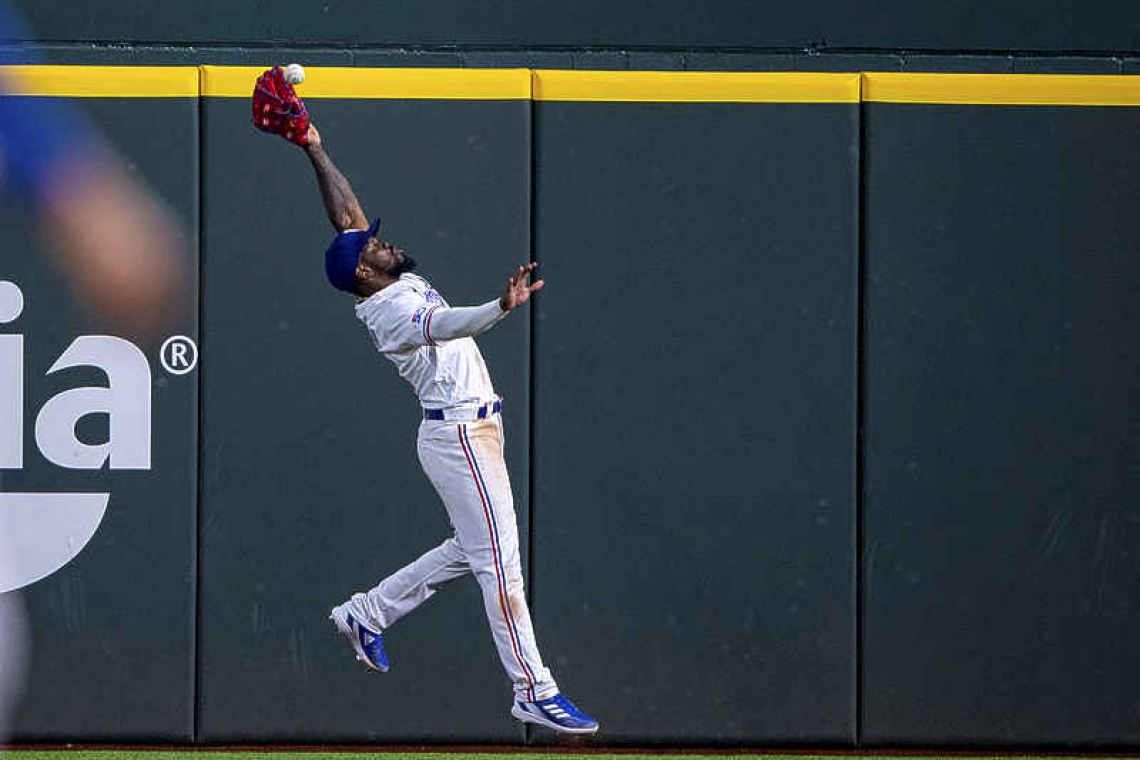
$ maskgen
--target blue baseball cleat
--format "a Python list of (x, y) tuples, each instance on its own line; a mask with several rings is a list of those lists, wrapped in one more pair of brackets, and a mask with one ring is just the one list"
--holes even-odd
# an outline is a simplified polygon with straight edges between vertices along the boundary
[(522, 721), (545, 726), (559, 732), (575, 734), (591, 734), (597, 732), (599, 724), (596, 720), (583, 713), (570, 701), (560, 694), (550, 698), (533, 702), (514, 701), (511, 712), (513, 716)]
[(389, 671), (389, 663), (382, 644), (382, 633), (373, 630), (363, 625), (344, 609), (344, 605), (332, 609), (330, 617), (340, 632), (348, 638), (356, 653), (357, 659), (373, 670), (384, 672)]

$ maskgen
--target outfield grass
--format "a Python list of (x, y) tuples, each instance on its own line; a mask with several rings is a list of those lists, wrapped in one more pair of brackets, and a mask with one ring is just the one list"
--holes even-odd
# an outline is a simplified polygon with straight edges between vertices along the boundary
[[(734, 752), (715, 755), (656, 753), (637, 754), (631, 753), (614, 754), (561, 752), (557, 753), (529, 753), (388, 752), (379, 746), (375, 752), (327, 752), (315, 751), (297, 752), (225, 751), (199, 750), (177, 751), (134, 750), (0, 750), (0, 758), (7, 760), (379, 760), (409, 760), (703, 760), (821, 760), (835, 760), (843, 755), (812, 755), (738, 754)], [(961, 760), (963, 756), (947, 755), (924, 755), (920, 757), (857, 755), (858, 760)], [(1066, 760), (1063, 756), (994, 755), (995, 760)], [(986, 755), (970, 755), (967, 760), (988, 760)], [(1072, 755), (1069, 760), (1081, 760), (1082, 756)], [(1094, 760), (1113, 760), (1098, 755)]]
[[(387, 752), (380, 746), (375, 753), (308, 751), (304, 752), (214, 751), (84, 750), (0, 750), (0, 758), (7, 760), (731, 760), (837, 760), (833, 757), (728, 754), (710, 755), (688, 754), (616, 754), (560, 752), (555, 754), (545, 753), (507, 753), (425, 752)], [(906, 760), (897, 756), (888, 760)], [(1061, 760), (1055, 757), (1038, 760)], [(859, 758), (859, 760), (876, 760), (873, 758)], [(938, 760), (935, 758), (921, 758), (921, 760)]]
[[(387, 752), (381, 747), (375, 752), (368, 753), (350, 752), (268, 752), (190, 751), (104, 750), (0, 750), (0, 758), (7, 760), (668, 760), (672, 758), (678, 760), (748, 760), (835, 760), (835, 758), (815, 758), (803, 755), (791, 756), (764, 755), (630, 754), (616, 754), (560, 752), (556, 754), (529, 753), (399, 752)], [(1039, 760), (1059, 760), (1057, 757)], [(893, 756), (890, 760), (904, 760)], [(936, 760), (934, 757), (920, 760)]]

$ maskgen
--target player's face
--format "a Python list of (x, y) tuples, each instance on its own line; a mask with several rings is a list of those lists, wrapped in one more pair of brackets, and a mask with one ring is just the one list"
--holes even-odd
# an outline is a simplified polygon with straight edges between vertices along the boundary
[(374, 237), (370, 237), (361, 253), (360, 260), (372, 268), (390, 277), (398, 277), (402, 273), (412, 271), (416, 265), (415, 260), (405, 255), (403, 249), (394, 247), (390, 242), (380, 241)]

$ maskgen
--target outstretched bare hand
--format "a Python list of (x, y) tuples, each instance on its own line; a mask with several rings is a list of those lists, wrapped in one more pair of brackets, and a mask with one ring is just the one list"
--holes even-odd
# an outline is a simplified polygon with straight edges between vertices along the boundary
[(500, 308), (504, 311), (508, 311), (524, 304), (530, 299), (531, 294), (541, 289), (545, 284), (544, 280), (538, 280), (531, 284), (527, 284), (531, 274), (537, 265), (533, 262), (525, 266), (520, 266), (515, 274), (509, 279), (504, 293), (499, 302)]

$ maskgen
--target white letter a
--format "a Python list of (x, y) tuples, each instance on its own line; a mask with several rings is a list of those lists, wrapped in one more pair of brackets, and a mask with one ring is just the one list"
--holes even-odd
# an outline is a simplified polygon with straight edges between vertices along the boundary
[[(147, 358), (134, 344), (114, 336), (81, 336), (74, 341), (49, 370), (47, 374), (75, 366), (96, 366), (108, 375), (109, 387), (84, 387), (61, 392), (48, 401), (38, 415), (35, 428), (36, 441), (43, 455), (54, 464), (69, 469), (100, 469), (110, 456), (111, 469), (149, 469), (151, 465), (151, 375)], [(90, 446), (77, 439), (75, 425), (85, 415), (104, 412), (109, 415), (109, 437), (106, 443)]]

